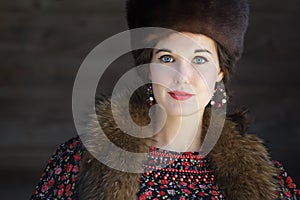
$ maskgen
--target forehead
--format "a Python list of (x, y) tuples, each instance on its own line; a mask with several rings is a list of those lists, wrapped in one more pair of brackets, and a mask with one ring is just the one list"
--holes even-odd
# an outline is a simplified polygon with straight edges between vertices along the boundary
[(185, 32), (181, 33), (177, 32), (179, 33), (174, 33), (167, 36), (159, 40), (155, 47), (156, 49), (164, 48), (180, 53), (184, 52), (188, 53), (189, 52), (193, 52), (198, 49), (205, 49), (213, 53), (216, 53), (216, 46), (214, 40), (202, 34), (197, 34)]

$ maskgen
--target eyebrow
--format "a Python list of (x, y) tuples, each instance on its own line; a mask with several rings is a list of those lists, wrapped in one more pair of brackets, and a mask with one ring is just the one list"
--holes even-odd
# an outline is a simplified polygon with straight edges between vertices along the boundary
[(168, 49), (159, 49), (154, 53), (157, 54), (161, 52), (165, 52), (172, 53), (172, 51)]
[(210, 54), (212, 54), (209, 50), (203, 49), (198, 49), (193, 52), (195, 53), (202, 52), (206, 52)]
[[(162, 48), (164, 49), (159, 49), (154, 53), (157, 54), (161, 52), (165, 52), (172, 53), (172, 51), (168, 49)], [(198, 49), (194, 51), (194, 53), (205, 52), (211, 54), (212, 54), (209, 50), (203, 49)]]

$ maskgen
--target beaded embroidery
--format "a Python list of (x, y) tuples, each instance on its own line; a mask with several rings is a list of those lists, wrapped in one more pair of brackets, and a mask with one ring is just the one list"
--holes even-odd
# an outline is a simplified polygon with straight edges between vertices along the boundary
[(144, 168), (145, 172), (141, 177), (139, 181), (140, 185), (140, 190), (137, 194), (139, 200), (148, 199), (173, 199), (178, 199), (182, 200), (187, 199), (197, 199), (201, 200), (206, 199), (224, 199), (223, 195), (217, 184), (215, 182), (215, 178), (209, 165), (208, 159), (200, 157), (198, 152), (186, 152), (182, 153), (160, 149), (155, 147), (151, 147), (148, 158), (144, 163)]
[[(148, 199), (157, 200), (162, 199), (166, 200), (168, 199), (183, 200), (188, 199), (209, 200), (217, 200), (225, 198), (217, 184), (217, 180), (212, 172), (207, 158), (201, 158), (197, 152), (191, 152), (181, 153), (163, 150), (153, 147), (149, 151), (148, 159), (144, 164), (145, 173), (139, 178), (140, 190), (136, 193), (139, 200)], [(79, 172), (79, 168), (83, 149), (83, 144), (78, 136), (68, 141), (60, 146), (49, 161), (41, 177), (39, 182), (34, 190), (30, 199), (45, 199), (78, 200), (77, 181), (77, 176)], [(287, 173), (281, 163), (277, 161), (273, 161), (278, 171), (277, 179), (278, 183), (277, 194), (280, 199), (291, 200), (295, 200), (299, 199), (300, 193), (292, 179)]]

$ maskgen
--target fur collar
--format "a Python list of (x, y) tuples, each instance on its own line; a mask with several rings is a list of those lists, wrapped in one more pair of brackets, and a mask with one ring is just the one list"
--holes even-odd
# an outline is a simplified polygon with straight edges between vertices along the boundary
[[(227, 119), (221, 135), (213, 150), (209, 153), (208, 157), (211, 161), (217, 182), (223, 191), (226, 199), (235, 200), (245, 200), (247, 199), (258, 200), (262, 199), (267, 200), (276, 199), (276, 183), (275, 178), (276, 174), (276, 170), (270, 160), (269, 155), (261, 139), (253, 135), (244, 133), (239, 129), (240, 124), (229, 119)], [(96, 200), (103, 199), (136, 199), (136, 193), (139, 187), (137, 180), (141, 175), (137, 173), (128, 173), (109, 168), (95, 159), (88, 151), (84, 151), (83, 157), (81, 162), (78, 186), (80, 199)], [(138, 139), (123, 133), (113, 119), (111, 111), (111, 104), (109, 99), (102, 99), (97, 106), (98, 119), (107, 137), (115, 144), (128, 151), (135, 152), (147, 152), (149, 141), (145, 139)], [(111, 147), (111, 143), (104, 143), (104, 136), (99, 135), (99, 130), (92, 124), (97, 122), (92, 122), (89, 130), (89, 134), (80, 137), (85, 137), (85, 144), (92, 153), (103, 152), (107, 152), (106, 149)], [(149, 124), (148, 111), (139, 100), (134, 100), (131, 107), (131, 113), (134, 121), (141, 125)], [(124, 166), (134, 166), (136, 162), (121, 159), (125, 156), (113, 152), (108, 155), (101, 155), (107, 158), (107, 162), (112, 162), (118, 158)], [(206, 120), (203, 126), (204, 133), (207, 127), (208, 120)], [(118, 109), (122, 110), (124, 105), (119, 104)], [(204, 120), (210, 118), (204, 116)]]

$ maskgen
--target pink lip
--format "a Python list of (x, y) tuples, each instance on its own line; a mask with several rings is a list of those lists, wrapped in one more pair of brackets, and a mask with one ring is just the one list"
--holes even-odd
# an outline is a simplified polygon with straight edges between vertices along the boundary
[(172, 91), (168, 92), (172, 98), (176, 99), (177, 100), (186, 100), (193, 96), (192, 94), (186, 92), (180, 91)]

